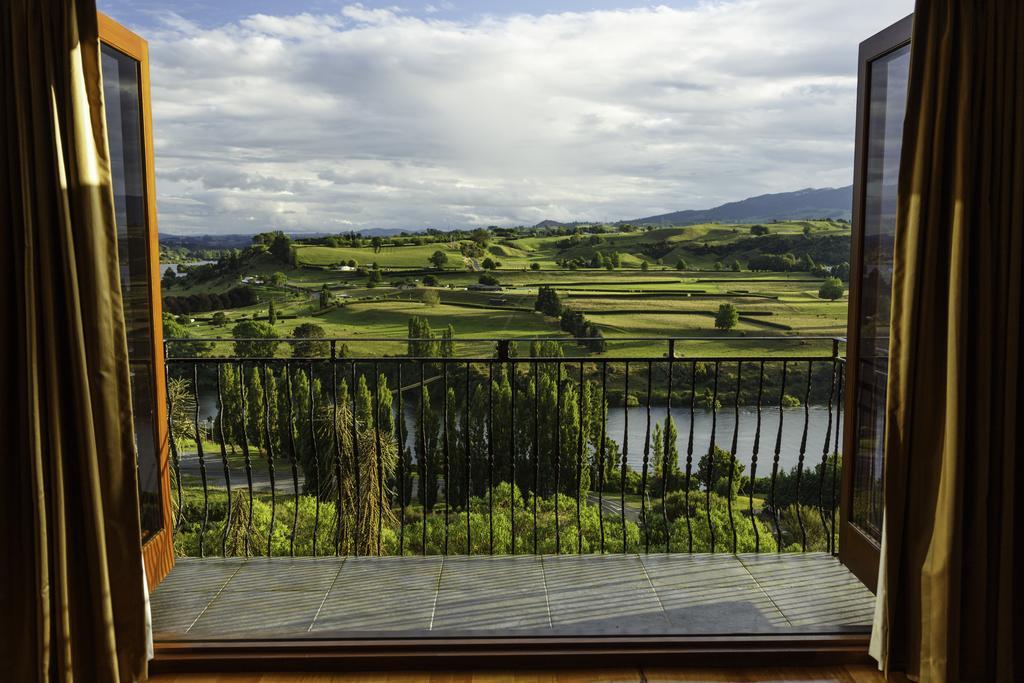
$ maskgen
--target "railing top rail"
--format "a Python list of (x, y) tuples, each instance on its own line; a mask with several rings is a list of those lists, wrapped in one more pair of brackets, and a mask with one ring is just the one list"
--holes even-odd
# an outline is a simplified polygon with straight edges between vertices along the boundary
[[(451, 341), (466, 343), (481, 343), (551, 341), (570, 342), (598, 341), (611, 342), (666, 342), (670, 341), (721, 342), (723, 337), (689, 335), (685, 336), (626, 337), (563, 337), (559, 336), (537, 337), (488, 337), (484, 338), (459, 336), (450, 337)], [(290, 342), (375, 342), (406, 343), (412, 341), (439, 341), (440, 337), (422, 338), (399, 337), (318, 337), (312, 338), (278, 337), (237, 338), (233, 337), (179, 337), (165, 338), (164, 342)], [(830, 341), (845, 343), (847, 338), (841, 336), (813, 335), (773, 336), (767, 335), (749, 336), (729, 337), (727, 340), (741, 342), (752, 341)]]

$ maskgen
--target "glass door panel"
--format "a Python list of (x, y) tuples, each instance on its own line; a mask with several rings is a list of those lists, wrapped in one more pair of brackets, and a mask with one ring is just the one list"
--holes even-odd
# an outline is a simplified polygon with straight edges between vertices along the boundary
[(881, 541), (884, 419), (886, 392), (892, 280), (899, 167), (911, 46), (905, 45), (870, 63), (870, 94), (862, 242), (862, 262), (858, 274), (861, 290), (859, 317), (858, 369), (855, 387), (857, 394), (855, 419), (857, 428), (857, 447), (853, 454), (854, 483), (851, 521), (877, 542)]
[(150, 589), (161, 581), (173, 565), (173, 519), (170, 504), (170, 475), (168, 467), (166, 393), (163, 360), (160, 293), (148, 71), (148, 50), (145, 40), (98, 12), (101, 70), (111, 166), (121, 286), (130, 370), (138, 480), (143, 559)]
[(850, 293), (848, 360), (847, 420), (844, 446), (842, 520), (840, 531), (840, 558), (869, 586), (875, 586), (881, 537), (883, 502), (885, 408), (888, 373), (891, 296), (900, 159), (910, 61), (912, 17), (907, 17), (860, 44), (852, 254)]
[(129, 352), (143, 538), (147, 539), (162, 528), (160, 472), (155, 426), (152, 376), (154, 371), (152, 353), (150, 290), (144, 165), (138, 61), (104, 43), (101, 47), (101, 63), (114, 195), (122, 296)]

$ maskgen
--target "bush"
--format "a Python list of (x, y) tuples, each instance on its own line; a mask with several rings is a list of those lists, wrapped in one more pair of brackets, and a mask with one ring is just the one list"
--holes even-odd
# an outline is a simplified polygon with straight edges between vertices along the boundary
[(826, 279), (819, 289), (818, 294), (819, 298), (829, 300), (836, 300), (842, 297), (845, 291), (842, 281), (834, 276)]
[(425, 290), (421, 293), (420, 298), (421, 302), (426, 305), (432, 307), (436, 307), (440, 302), (440, 296), (438, 291), (430, 289), (432, 290)]
[(739, 319), (739, 314), (737, 309), (732, 303), (724, 303), (719, 306), (719, 309), (715, 317), (715, 327), (721, 330), (729, 330), (735, 327)]

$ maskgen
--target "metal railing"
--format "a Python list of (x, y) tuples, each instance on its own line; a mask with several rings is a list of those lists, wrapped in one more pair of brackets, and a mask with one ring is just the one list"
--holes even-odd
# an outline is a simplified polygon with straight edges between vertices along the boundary
[[(185, 555), (359, 555), (656, 552), (836, 551), (837, 480), (844, 369), (841, 339), (814, 337), (745, 337), (730, 342), (826, 343), (822, 353), (698, 353), (706, 338), (604, 338), (604, 344), (648, 344), (646, 354), (617, 356), (590, 351), (587, 338), (445, 339), (168, 339), (166, 357), (176, 545)], [(403, 345), (399, 355), (347, 355), (369, 341)], [(187, 354), (190, 345), (232, 344), (233, 356)], [(281, 345), (298, 353), (302, 355), (280, 356)], [(651, 344), (664, 347), (663, 354), (650, 353)]]

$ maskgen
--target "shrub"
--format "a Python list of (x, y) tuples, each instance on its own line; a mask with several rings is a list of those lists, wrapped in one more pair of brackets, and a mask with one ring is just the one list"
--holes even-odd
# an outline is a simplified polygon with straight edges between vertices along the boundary
[(734, 305), (730, 303), (724, 303), (719, 306), (719, 309), (715, 317), (715, 324), (716, 328), (727, 331), (735, 327), (739, 319), (739, 315), (738, 311)]
[(819, 289), (818, 293), (819, 299), (836, 300), (842, 297), (845, 291), (842, 281), (834, 276), (826, 279)]

